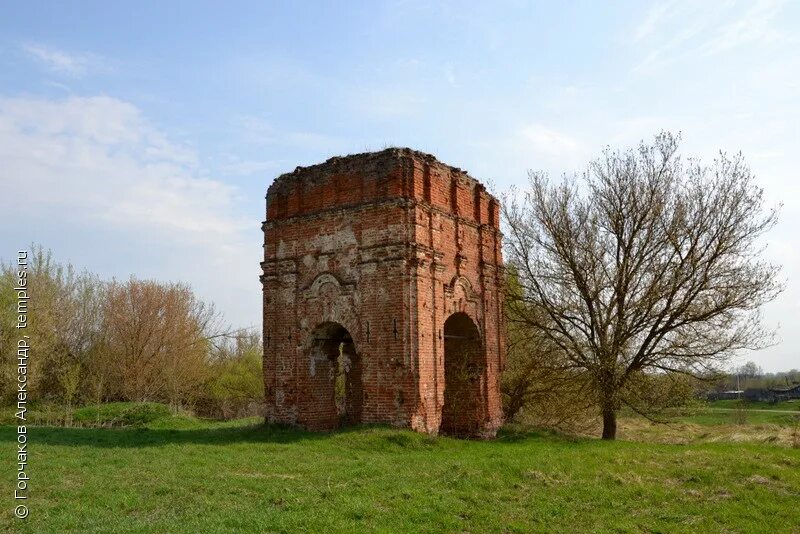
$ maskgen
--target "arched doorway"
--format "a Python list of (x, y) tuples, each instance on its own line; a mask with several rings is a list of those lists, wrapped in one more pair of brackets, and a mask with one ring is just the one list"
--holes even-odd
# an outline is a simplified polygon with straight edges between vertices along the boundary
[(482, 395), (482, 384), (485, 378), (485, 360), (478, 327), (466, 313), (455, 313), (448, 318), (444, 325), (444, 334), (445, 386), (440, 433), (461, 436), (475, 435), (482, 423), (484, 409)]
[(350, 333), (340, 323), (326, 322), (316, 327), (311, 334), (310, 360), (311, 366), (311, 387), (307, 394), (312, 395), (311, 418), (316, 420), (314, 426), (321, 429), (332, 429), (361, 422), (363, 392), (361, 376), (362, 372), (360, 360)]

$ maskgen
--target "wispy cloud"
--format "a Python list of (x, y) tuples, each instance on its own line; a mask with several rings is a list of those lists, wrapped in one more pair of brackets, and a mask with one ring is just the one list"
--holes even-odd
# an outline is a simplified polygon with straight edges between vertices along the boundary
[(427, 102), (426, 98), (421, 92), (403, 87), (374, 86), (367, 88), (353, 88), (350, 98), (350, 106), (354, 113), (369, 119), (380, 120), (386, 120), (407, 119), (421, 114), (423, 108)]
[(245, 115), (236, 117), (231, 120), (231, 127), (235, 134), (246, 143), (258, 145), (265, 145), (275, 143), (277, 139), (277, 133), (271, 124), (263, 118), (251, 115)]
[(349, 146), (348, 142), (341, 138), (323, 133), (295, 130), (284, 131), (275, 127), (268, 121), (260, 117), (251, 115), (235, 117), (231, 122), (233, 133), (244, 142), (254, 145), (301, 148), (308, 150), (327, 152), (345, 149)]
[(581, 145), (577, 140), (570, 136), (545, 127), (537, 124), (533, 124), (523, 128), (521, 132), (522, 136), (532, 144), (534, 149), (545, 154), (555, 156), (572, 156), (577, 152), (581, 151)]
[(223, 174), (239, 176), (248, 176), (259, 173), (263, 173), (269, 171), (274, 171), (280, 167), (279, 162), (268, 160), (254, 160), (244, 159), (234, 156), (230, 156), (227, 161), (220, 166), (220, 170)]
[(774, 27), (773, 23), (779, 15), (785, 2), (772, 0), (763, 0), (756, 3), (749, 9), (736, 18), (718, 28), (700, 48), (701, 52), (708, 54), (714, 54), (729, 50), (737, 47), (759, 42), (770, 44), (785, 41), (789, 38), (782, 32)]
[(21, 48), (27, 55), (49, 71), (58, 74), (65, 75), (76, 78), (83, 77), (92, 70), (98, 69), (104, 66), (106, 62), (100, 56), (89, 53), (71, 53), (60, 50), (38, 43), (24, 43)]
[(748, 45), (767, 45), (789, 41), (790, 37), (775, 26), (786, 0), (761, 0), (753, 4), (744, 5), (738, 2), (729, 2), (721, 4), (711, 4), (675, 0), (654, 6), (632, 30), (632, 43), (644, 52), (644, 56), (634, 68), (634, 72), (647, 72), (683, 60), (700, 57), (707, 57)]
[(659, 25), (667, 16), (674, 2), (663, 2), (655, 5), (648, 11), (645, 17), (638, 25), (635, 29), (633, 37), (633, 42), (638, 42), (648, 37), (656, 31)]

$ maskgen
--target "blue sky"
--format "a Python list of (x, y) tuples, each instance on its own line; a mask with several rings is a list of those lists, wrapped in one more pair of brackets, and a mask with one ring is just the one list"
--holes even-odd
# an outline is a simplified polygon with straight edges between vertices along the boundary
[(788, 290), (764, 311), (768, 325), (780, 325), (781, 345), (745, 356), (772, 370), (800, 366), (800, 182), (796, 173), (800, 142), (800, 2), (522, 2), (434, 3), (402, 1), (382, 3), (152, 2), (6, 3), (0, 10), (0, 209), (16, 223), (0, 227), (0, 256), (5, 258), (32, 240), (52, 249), (57, 257), (109, 277), (136, 276), (189, 282), (204, 299), (212, 300), (235, 326), (260, 325), (259, 262), (265, 190), (277, 174), (336, 155), (403, 145), (427, 151), (500, 189), (525, 182), (527, 169), (543, 169), (556, 175), (579, 170), (606, 145), (626, 147), (665, 128), (683, 132), (683, 153), (709, 160), (720, 150), (744, 152), (772, 204), (783, 201), (782, 221), (768, 239), (768, 258), (783, 264)]

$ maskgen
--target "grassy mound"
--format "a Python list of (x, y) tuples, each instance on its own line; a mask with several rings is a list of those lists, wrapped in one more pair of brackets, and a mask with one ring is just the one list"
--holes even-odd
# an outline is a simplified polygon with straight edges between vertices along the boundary
[[(175, 412), (165, 404), (150, 402), (116, 402), (70, 409), (64, 406), (50, 403), (37, 402), (29, 405), (26, 414), (26, 423), (31, 426), (84, 427), (125, 427), (187, 429), (208, 427), (210, 423), (187, 412)], [(6, 406), (0, 409), (0, 425), (17, 425), (14, 407)]]

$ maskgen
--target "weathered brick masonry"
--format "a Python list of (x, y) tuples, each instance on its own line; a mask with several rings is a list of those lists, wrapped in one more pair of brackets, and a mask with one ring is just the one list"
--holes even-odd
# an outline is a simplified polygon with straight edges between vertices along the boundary
[(299, 424), (313, 430), (329, 430), (342, 424), (384, 422), (426, 432), (491, 437), (503, 421), (498, 384), (504, 358), (501, 282), (502, 266), (498, 202), (480, 183), (460, 170), (437, 161), (433, 156), (408, 149), (394, 149), (336, 158), (280, 176), (268, 189), (263, 263), (264, 371), (268, 421)]

